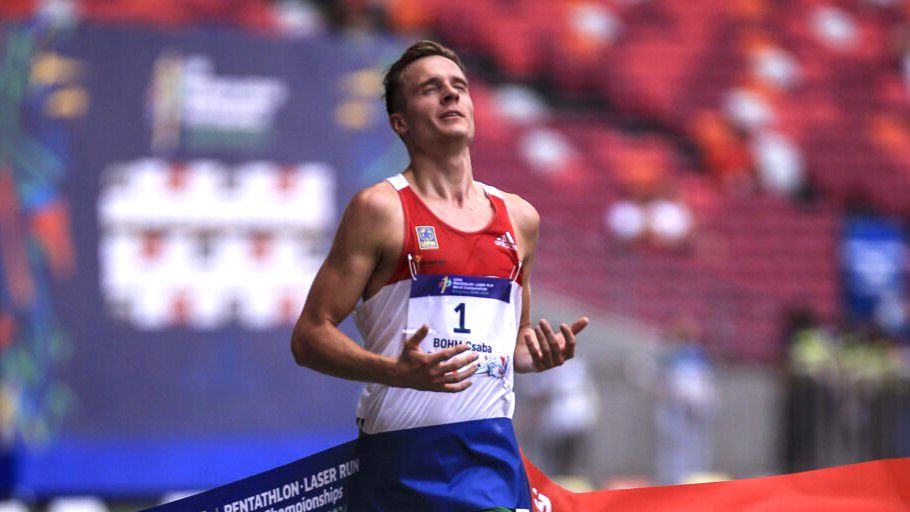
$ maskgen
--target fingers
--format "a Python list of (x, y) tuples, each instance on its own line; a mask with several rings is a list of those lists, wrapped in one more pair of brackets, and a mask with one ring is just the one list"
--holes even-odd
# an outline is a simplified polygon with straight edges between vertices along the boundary
[(461, 353), (467, 351), (470, 347), (466, 344), (459, 344), (459, 345), (435, 352), (428, 356), (427, 363), (431, 365), (435, 365), (448, 360)]
[(420, 342), (425, 338), (428, 333), (429, 329), (428, 325), (424, 324), (418, 329), (414, 333), (414, 334), (407, 338), (405, 342), (406, 348), (413, 349), (419, 346)]
[[(475, 374), (479, 368), (475, 363), (480, 356), (473, 352), (460, 357), (455, 357), (471, 349), (468, 344), (460, 344), (437, 352), (425, 353), (419, 350), (420, 343), (428, 335), (429, 329), (428, 325), (423, 325), (405, 340), (406, 353), (402, 353), (402, 360), (407, 362), (411, 369), (403, 387), (444, 392), (461, 392), (472, 384), (469, 378)], [(565, 361), (574, 357), (576, 349), (577, 334), (584, 330), (590, 323), (589, 317), (581, 317), (570, 325), (561, 323), (557, 333), (546, 319), (541, 319), (536, 327), (523, 333), (522, 337), (531, 359), (531, 365), (539, 372), (564, 364)], [(528, 368), (525, 361), (522, 367)]]
[(444, 387), (453, 384), (461, 383), (475, 374), (478, 370), (480, 366), (476, 365), (471, 365), (471, 367), (464, 371), (454, 371), (446, 373), (440, 380)]
[(439, 365), (437, 370), (439, 375), (443, 375), (452, 372), (458, 372), (468, 365), (474, 363), (480, 355), (475, 352), (470, 353), (456, 358), (452, 358), (445, 362)]
[(579, 333), (590, 323), (588, 317), (581, 317), (572, 324), (571, 329), (572, 333), (577, 335)]
[(472, 381), (465, 380), (454, 384), (446, 384), (440, 391), (452, 393), (456, 393), (462, 391), (466, 389), (472, 385)]
[(568, 325), (564, 323), (560, 325), (560, 330), (562, 334), (565, 341), (564, 354), (566, 360), (573, 358), (575, 353), (575, 336), (573, 332)]
[(420, 343), (427, 335), (430, 329), (425, 323), (405, 340), (405, 347), (399, 358), (399, 363), (402, 373), (398, 378), (397, 386), (422, 390), (446, 392), (459, 392), (470, 386), (471, 382), (466, 380), (478, 371), (478, 367), (475, 363), (479, 356), (475, 351), (458, 358), (454, 357), (471, 349), (469, 344), (460, 344), (434, 353), (424, 353), (419, 347)]
[[(478, 357), (477, 353), (473, 353), (466, 357), (462, 357), (457, 361), (451, 361), (439, 367), (454, 365), (456, 369), (443, 374), (435, 380), (433, 390), (453, 393), (462, 391), (471, 385), (471, 381), (466, 380), (478, 372), (479, 366), (474, 363)], [(469, 365), (471, 366), (467, 370), (459, 371)]]
[(532, 363), (537, 371), (544, 371), (546, 367), (543, 361), (543, 355), (539, 347), (536, 335), (532, 332), (526, 332), (524, 336), (524, 341), (527, 347), (532, 360)]
[(558, 366), (563, 364), (566, 358), (564, 352), (557, 335), (553, 330), (547, 320), (543, 319), (539, 323), (541, 329), (545, 335), (546, 345), (548, 345), (553, 365)]
[(589, 318), (581, 317), (570, 326), (564, 323), (559, 326), (559, 334), (555, 332), (546, 319), (541, 319), (534, 329), (536, 339), (528, 332), (524, 337), (535, 367), (542, 371), (552, 367), (562, 365), (565, 361), (574, 357), (576, 346), (576, 335), (584, 329), (589, 323)]
[(552, 349), (550, 343), (546, 340), (546, 335), (541, 327), (542, 323), (534, 329), (542, 356), (541, 361), (545, 369), (554, 367)]

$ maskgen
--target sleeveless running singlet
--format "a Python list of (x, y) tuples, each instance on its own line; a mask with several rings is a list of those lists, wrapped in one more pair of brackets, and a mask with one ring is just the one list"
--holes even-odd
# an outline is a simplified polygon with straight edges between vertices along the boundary
[(482, 185), (495, 213), (486, 227), (474, 232), (459, 231), (439, 219), (412, 190), (403, 174), (387, 179), (399, 195), (404, 215), (404, 244), (394, 274), (381, 290), (355, 309), (354, 318), (368, 351), (392, 357), (400, 355), (405, 339), (425, 323), (430, 329), (420, 348), (429, 353), (465, 343), (478, 355), (478, 372), (471, 377), (472, 385), (460, 393), (429, 392), (368, 383), (361, 395), (356, 413), (362, 434), (359, 443), (361, 466), (356, 503), (366, 510), (416, 510), (475, 511), (490, 507), (527, 508), (530, 502), (528, 485), (511, 422), (514, 407), (513, 358), (521, 310), (522, 271), (515, 237), (502, 192), (490, 186)]
[(401, 174), (387, 180), (398, 190), (404, 213), (405, 234), (402, 252), (394, 274), (383, 288), (353, 312), (367, 351), (395, 357), (401, 353), (405, 339), (426, 322), (431, 329), (420, 345), (425, 352), (434, 352), (454, 345), (467, 343), (479, 356), (480, 368), (468, 389), (459, 393), (438, 393), (368, 384), (361, 395), (357, 414), (363, 432), (372, 433), (495, 417), (513, 417), (514, 403), (512, 360), (521, 310), (521, 273), (515, 238), (502, 193), (493, 187), (483, 185), (495, 213), (489, 224), (477, 232), (465, 232), (449, 226), (435, 216), (413, 191)]

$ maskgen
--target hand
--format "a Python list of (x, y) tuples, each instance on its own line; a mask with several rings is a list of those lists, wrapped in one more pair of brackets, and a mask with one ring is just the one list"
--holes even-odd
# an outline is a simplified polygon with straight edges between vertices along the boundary
[[(453, 393), (462, 391), (471, 385), (471, 381), (466, 380), (474, 374), (478, 368), (475, 362), (479, 357), (475, 351), (456, 358), (455, 356), (469, 350), (469, 346), (462, 344), (429, 354), (425, 353), (420, 349), (420, 343), (429, 331), (428, 325), (424, 325), (405, 341), (404, 347), (396, 363), (396, 375), (392, 385), (398, 387), (404, 387), (422, 390), (448, 392)], [(468, 365), (472, 365), (470, 369), (464, 370)]]
[(560, 325), (560, 333), (556, 334), (545, 318), (540, 320), (536, 328), (526, 331), (523, 338), (531, 358), (530, 362), (533, 368), (539, 372), (561, 365), (567, 360), (574, 357), (576, 340), (575, 335), (579, 333), (588, 325), (589, 321), (588, 317), (581, 317), (570, 326), (564, 323)]

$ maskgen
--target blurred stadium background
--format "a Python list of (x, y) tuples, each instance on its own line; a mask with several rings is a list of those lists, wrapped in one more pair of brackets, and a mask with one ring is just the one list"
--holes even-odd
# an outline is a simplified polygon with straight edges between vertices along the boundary
[(548, 473), (576, 490), (758, 476), (910, 454), (910, 361), (906, 224), (910, 217), (910, 3), (905, 0), (461, 0), (1, 0), (0, 7), (0, 492), (3, 512), (130, 510), (241, 478), (355, 437), (353, 414), (358, 386), (295, 367), (288, 349), (289, 333), (345, 203), (356, 190), (403, 169), (407, 156), (388, 128), (380, 97), (380, 73), (411, 41), (436, 38), (457, 50), (468, 64), (479, 132), (472, 150), (476, 178), (527, 197), (542, 213), (542, 242), (535, 272), (535, 316), (567, 321), (584, 312), (595, 321), (581, 340), (578, 359), (549, 374), (519, 379), (516, 424), (526, 453)]

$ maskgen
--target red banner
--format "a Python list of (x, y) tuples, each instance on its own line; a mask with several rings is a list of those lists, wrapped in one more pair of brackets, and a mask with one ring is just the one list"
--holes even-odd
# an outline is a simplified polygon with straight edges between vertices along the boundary
[(523, 460), (532, 486), (533, 512), (615, 512), (619, 511), (678, 512), (742, 511), (757, 512), (841, 512), (848, 511), (903, 512), (910, 511), (910, 457), (876, 461), (792, 474), (705, 484), (668, 486), (621, 490), (609, 490), (581, 493), (569, 492), (553, 482), (528, 460)]

